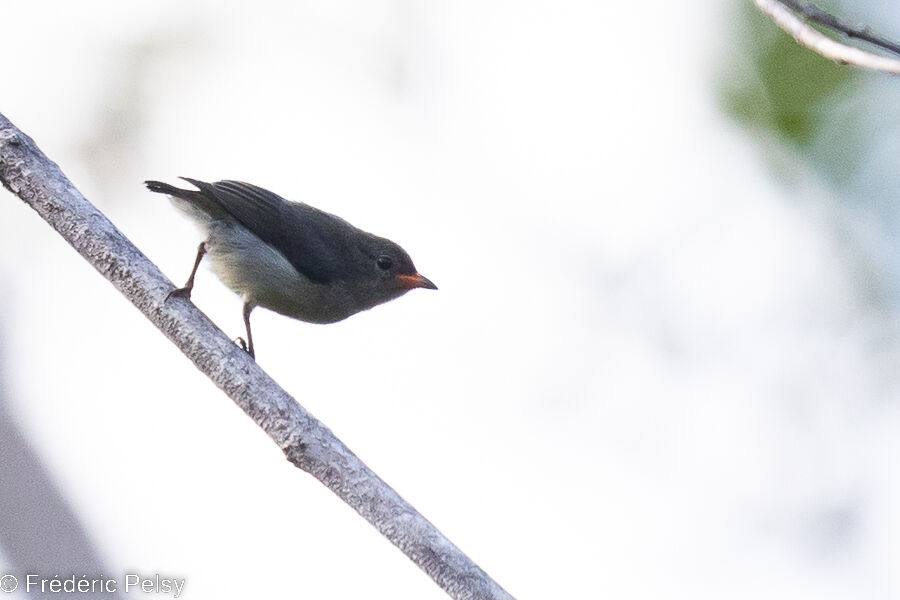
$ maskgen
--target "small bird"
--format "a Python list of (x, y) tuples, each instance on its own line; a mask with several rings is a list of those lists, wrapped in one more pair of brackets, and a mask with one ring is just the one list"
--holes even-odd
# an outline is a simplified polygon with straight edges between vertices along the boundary
[(399, 297), (414, 288), (438, 289), (433, 283), (418, 272), (408, 254), (396, 243), (361, 230), (341, 218), (303, 203), (286, 200), (270, 191), (247, 183), (227, 180), (210, 183), (182, 177), (200, 191), (178, 188), (160, 181), (145, 181), (148, 190), (169, 195), (174, 205), (194, 219), (206, 233), (206, 240), (199, 245), (193, 267), (186, 284), (168, 295), (190, 298), (197, 269), (206, 253), (210, 256), (213, 270), (222, 282), (242, 298), (247, 340), (238, 339), (246, 351), (255, 358), (249, 316), (257, 305), (309, 323), (333, 323)]

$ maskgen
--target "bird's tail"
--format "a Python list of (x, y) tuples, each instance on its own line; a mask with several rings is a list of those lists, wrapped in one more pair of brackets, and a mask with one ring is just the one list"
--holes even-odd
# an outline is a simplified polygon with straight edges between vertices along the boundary
[[(150, 180), (143, 182), (150, 191), (171, 196), (175, 205), (203, 221), (208, 217), (217, 218), (225, 218), (227, 214), (211, 192), (211, 186), (205, 182), (181, 177), (186, 181), (198, 187), (200, 191), (183, 189), (160, 181)], [(187, 202), (178, 202), (180, 200)]]
[(151, 191), (189, 200), (192, 200), (197, 191), (181, 189), (163, 182), (153, 180), (149, 180), (144, 182), (147, 188)]

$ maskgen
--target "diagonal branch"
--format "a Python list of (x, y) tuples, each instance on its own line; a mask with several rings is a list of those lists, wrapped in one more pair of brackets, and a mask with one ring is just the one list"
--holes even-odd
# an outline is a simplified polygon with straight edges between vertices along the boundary
[(754, 0), (757, 7), (771, 18), (780, 27), (795, 38), (797, 42), (824, 57), (839, 63), (892, 74), (900, 74), (900, 59), (879, 55), (841, 43), (827, 36), (804, 21), (809, 21), (852, 38), (856, 38), (891, 52), (900, 53), (900, 45), (895, 43), (864, 28), (849, 26), (822, 10), (811, 4), (806, 4), (792, 0)]
[(39, 150), (35, 143), (0, 114), (0, 182), (30, 206), (129, 300), (203, 372), (270, 436), (294, 465), (316, 477), (402, 551), (452, 597), (460, 600), (491, 599), (511, 600), (513, 598), (349, 450), (335, 435), (301, 406), (188, 300), (164, 301), (174, 286), (106, 217), (85, 199), (58, 167)]

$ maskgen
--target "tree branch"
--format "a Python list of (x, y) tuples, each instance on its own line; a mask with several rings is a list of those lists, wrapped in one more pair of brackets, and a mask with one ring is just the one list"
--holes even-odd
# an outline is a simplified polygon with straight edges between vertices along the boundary
[(855, 26), (844, 23), (834, 16), (813, 4), (800, 2), (796, 0), (779, 0), (783, 4), (799, 15), (808, 22), (814, 23), (833, 31), (840, 33), (852, 39), (858, 39), (867, 43), (895, 54), (900, 55), (900, 45), (872, 31), (868, 26)]
[(839, 63), (892, 74), (900, 74), (900, 60), (890, 57), (875, 54), (833, 40), (804, 21), (805, 19), (853, 38), (859, 39), (891, 52), (900, 53), (900, 46), (864, 28), (853, 27), (843, 23), (831, 15), (811, 4), (803, 4), (794, 0), (754, 0), (757, 7), (774, 20), (777, 25), (795, 38), (797, 42), (824, 57)]
[(166, 295), (175, 287), (106, 217), (85, 199), (58, 167), (39, 150), (35, 143), (0, 114), (0, 182), (30, 206), (129, 300), (203, 372), (270, 436), (294, 465), (314, 476), (369, 522), (404, 553), (452, 597), (460, 600), (491, 599), (511, 600), (513, 598), (349, 450), (335, 435), (301, 406), (188, 300), (176, 299), (166, 302)]

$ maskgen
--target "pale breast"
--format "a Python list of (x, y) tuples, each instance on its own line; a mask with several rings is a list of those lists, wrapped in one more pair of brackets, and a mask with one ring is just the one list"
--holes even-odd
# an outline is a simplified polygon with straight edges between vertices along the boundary
[(354, 313), (351, 300), (340, 285), (327, 285), (313, 283), (297, 271), (283, 255), (238, 224), (216, 222), (209, 227), (208, 252), (213, 270), (223, 283), (239, 295), (249, 304), (266, 308), (287, 316), (314, 323), (330, 323), (342, 320)]

